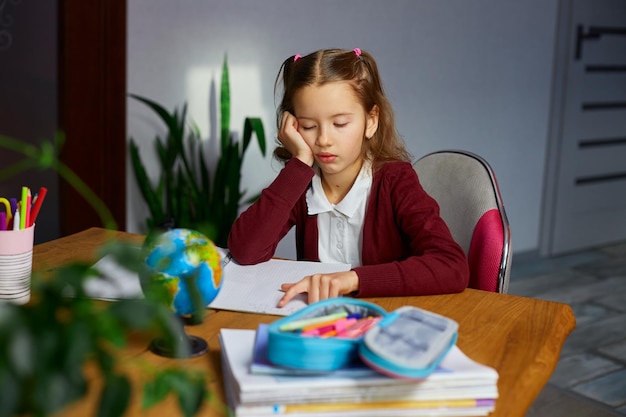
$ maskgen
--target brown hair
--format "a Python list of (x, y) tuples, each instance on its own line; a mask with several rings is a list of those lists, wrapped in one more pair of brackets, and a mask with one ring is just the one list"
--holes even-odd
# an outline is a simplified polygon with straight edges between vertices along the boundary
[[(371, 158), (373, 162), (380, 163), (393, 160), (410, 161), (412, 158), (396, 128), (392, 106), (386, 97), (382, 86), (376, 62), (368, 52), (357, 50), (326, 49), (317, 51), (302, 57), (298, 55), (290, 57), (282, 63), (275, 82), (275, 93), (282, 76), (282, 99), (276, 111), (277, 123), (278, 128), (284, 111), (294, 114), (293, 96), (300, 89), (307, 86), (317, 86), (332, 82), (343, 81), (348, 81), (353, 88), (357, 97), (368, 114), (377, 105), (379, 109), (379, 117), (378, 128), (373, 137), (365, 141), (364, 146), (365, 157)], [(288, 160), (292, 155), (279, 143), (273, 155), (280, 160)]]

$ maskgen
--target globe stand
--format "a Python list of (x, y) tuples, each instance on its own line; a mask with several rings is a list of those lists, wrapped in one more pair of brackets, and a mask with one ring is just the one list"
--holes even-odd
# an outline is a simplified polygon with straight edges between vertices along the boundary
[(204, 315), (202, 314), (186, 314), (188, 315), (183, 315), (179, 316), (184, 325), (197, 325), (202, 323), (204, 319)]
[(189, 347), (189, 355), (176, 355), (172, 348), (164, 339), (160, 338), (154, 339), (149, 346), (149, 350), (157, 355), (172, 358), (188, 358), (200, 356), (204, 354), (208, 351), (208, 343), (201, 337), (185, 335), (185, 337), (188, 341)]
[[(149, 348), (150, 351), (160, 356), (172, 358), (188, 358), (200, 356), (209, 351), (208, 343), (203, 338), (196, 336), (186, 334), (184, 327), (182, 333), (179, 337), (178, 341), (186, 344), (190, 348), (184, 353), (174, 351), (172, 344), (163, 338), (156, 338), (150, 343)], [(181, 321), (185, 321), (184, 317), (177, 316)]]

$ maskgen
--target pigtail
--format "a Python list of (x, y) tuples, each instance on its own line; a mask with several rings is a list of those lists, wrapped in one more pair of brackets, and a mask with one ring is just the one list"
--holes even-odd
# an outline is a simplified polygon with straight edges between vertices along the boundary
[[(280, 104), (276, 108), (276, 122), (277, 130), (280, 130), (281, 121), (284, 111), (294, 111), (290, 108), (292, 107), (290, 93), (290, 81), (293, 73), (294, 65), (298, 60), (302, 58), (298, 53), (284, 60), (280, 67), (274, 83), (274, 97), (276, 97), (279, 86), (282, 88), (282, 98)], [(272, 154), (278, 161), (286, 162), (292, 157), (291, 153), (283, 146), (276, 137), (276, 147)]]

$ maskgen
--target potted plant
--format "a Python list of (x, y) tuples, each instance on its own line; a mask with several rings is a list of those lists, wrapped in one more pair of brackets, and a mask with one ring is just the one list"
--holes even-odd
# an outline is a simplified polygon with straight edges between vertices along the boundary
[[(90, 380), (85, 373), (87, 364), (94, 365), (101, 380), (98, 407), (98, 416), (122, 416), (129, 405), (131, 393), (129, 376), (117, 365), (119, 350), (127, 344), (130, 336), (165, 337), (182, 357), (187, 346), (183, 342), (184, 331), (180, 322), (164, 304), (148, 294), (142, 299), (103, 303), (85, 296), (83, 282), (97, 274), (90, 264), (75, 261), (43, 277), (36, 270), (32, 277), (30, 302), (24, 305), (0, 302), (0, 417), (19, 415), (44, 416), (54, 413), (86, 394)], [(142, 403), (145, 408), (154, 406), (172, 392), (177, 398), (183, 415), (190, 417), (196, 413), (208, 395), (204, 374), (178, 368), (160, 369), (141, 362), (142, 370), (152, 377), (143, 388)], [(0, 135), (0, 147), (23, 153), (27, 157), (11, 166), (0, 169), (0, 181), (27, 168), (54, 169), (93, 205), (107, 228), (116, 229), (116, 225), (106, 206), (71, 170), (57, 159), (55, 151), (62, 142), (60, 135), (56, 144), (44, 140), (40, 148)], [(101, 255), (109, 254), (128, 269), (140, 273), (144, 265), (140, 251), (130, 250), (126, 242), (111, 241), (102, 248)]]
[(220, 134), (219, 153), (215, 167), (208, 164), (199, 130), (187, 122), (186, 103), (181, 110), (175, 109), (171, 112), (153, 100), (137, 95), (130, 96), (149, 106), (167, 126), (167, 135), (163, 138), (157, 135), (155, 143), (160, 170), (157, 184), (152, 184), (147, 174), (135, 141), (131, 136), (129, 144), (131, 162), (138, 186), (151, 214), (146, 220), (149, 231), (155, 228), (181, 227), (197, 230), (209, 237), (219, 246), (226, 247), (228, 234), (242, 204), (244, 193), (241, 188), (242, 166), (245, 155), (254, 134), (262, 154), (265, 155), (266, 147), (264, 128), (260, 118), (245, 117), (241, 141), (236, 141), (230, 129), (230, 110), (231, 106), (228, 67), (226, 56), (223, 62), (220, 92)]

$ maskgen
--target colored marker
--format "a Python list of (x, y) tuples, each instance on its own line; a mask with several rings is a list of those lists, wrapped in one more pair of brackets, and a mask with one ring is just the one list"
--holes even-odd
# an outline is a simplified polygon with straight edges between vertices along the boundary
[(336, 336), (337, 334), (358, 321), (356, 318), (346, 318), (344, 319), (340, 319), (333, 327), (333, 328), (326, 332), (320, 332), (320, 337), (325, 338)]
[(356, 322), (357, 322), (357, 318), (349, 318), (341, 318), (331, 322), (327, 323), (321, 323), (318, 325), (314, 325), (308, 326), (302, 329), (301, 335), (306, 336), (315, 336), (330, 337), (334, 335), (338, 332), (343, 330), (351, 325)]
[(340, 317), (342, 318), (329, 320), (309, 325), (306, 326), (301, 329), (302, 332), (308, 332), (313, 330), (317, 330), (320, 334), (324, 331), (326, 331), (335, 327), (336, 323), (340, 320), (345, 319), (345, 317)]
[(5, 207), (5, 220), (4, 225), (5, 223), (5, 227), (4, 231), (8, 229), (13, 215), (14, 209), (9, 201), (5, 198), (0, 198), (0, 204), (3, 204)]
[(30, 225), (34, 224), (38, 215), (42, 205), (47, 193), (47, 188), (45, 187), (40, 187), (40, 188), (33, 205), (30, 221)]
[(32, 198), (31, 194), (30, 189), (28, 189), (26, 203), (26, 212), (25, 210), (26, 217), (24, 222), (25, 226), (24, 229), (30, 227), (30, 220), (32, 201), (31, 203)]
[(18, 206), (17, 199), (15, 198), (10, 198), (11, 212), (12, 213), (10, 221), (9, 220), (8, 225), (7, 229), (9, 230), (13, 230), (15, 212), (18, 210)]
[(339, 319), (347, 316), (349, 314), (346, 312), (338, 312), (340, 313), (329, 314), (329, 315), (310, 318), (305, 319), (295, 320), (291, 322), (285, 323), (279, 327), (279, 331), (289, 331), (300, 330), (307, 326), (319, 323), (324, 323), (330, 321)]
[(19, 230), (20, 226), (20, 210), (18, 209), (16, 209), (15, 214), (13, 217), (13, 230)]
[(15, 198), (10, 198), (11, 212), (14, 214), (17, 208), (17, 199)]
[(20, 205), (20, 220), (18, 229), (26, 229), (27, 207), (28, 187), (23, 186), (25, 187), (22, 187), (22, 191)]
[(5, 231), (7, 228), (7, 224), (6, 213), (4, 212), (0, 212), (0, 231)]
[(342, 331), (337, 333), (336, 337), (355, 338), (360, 337), (377, 323), (381, 320), (381, 317), (367, 317), (369, 318), (362, 319), (353, 324)]

